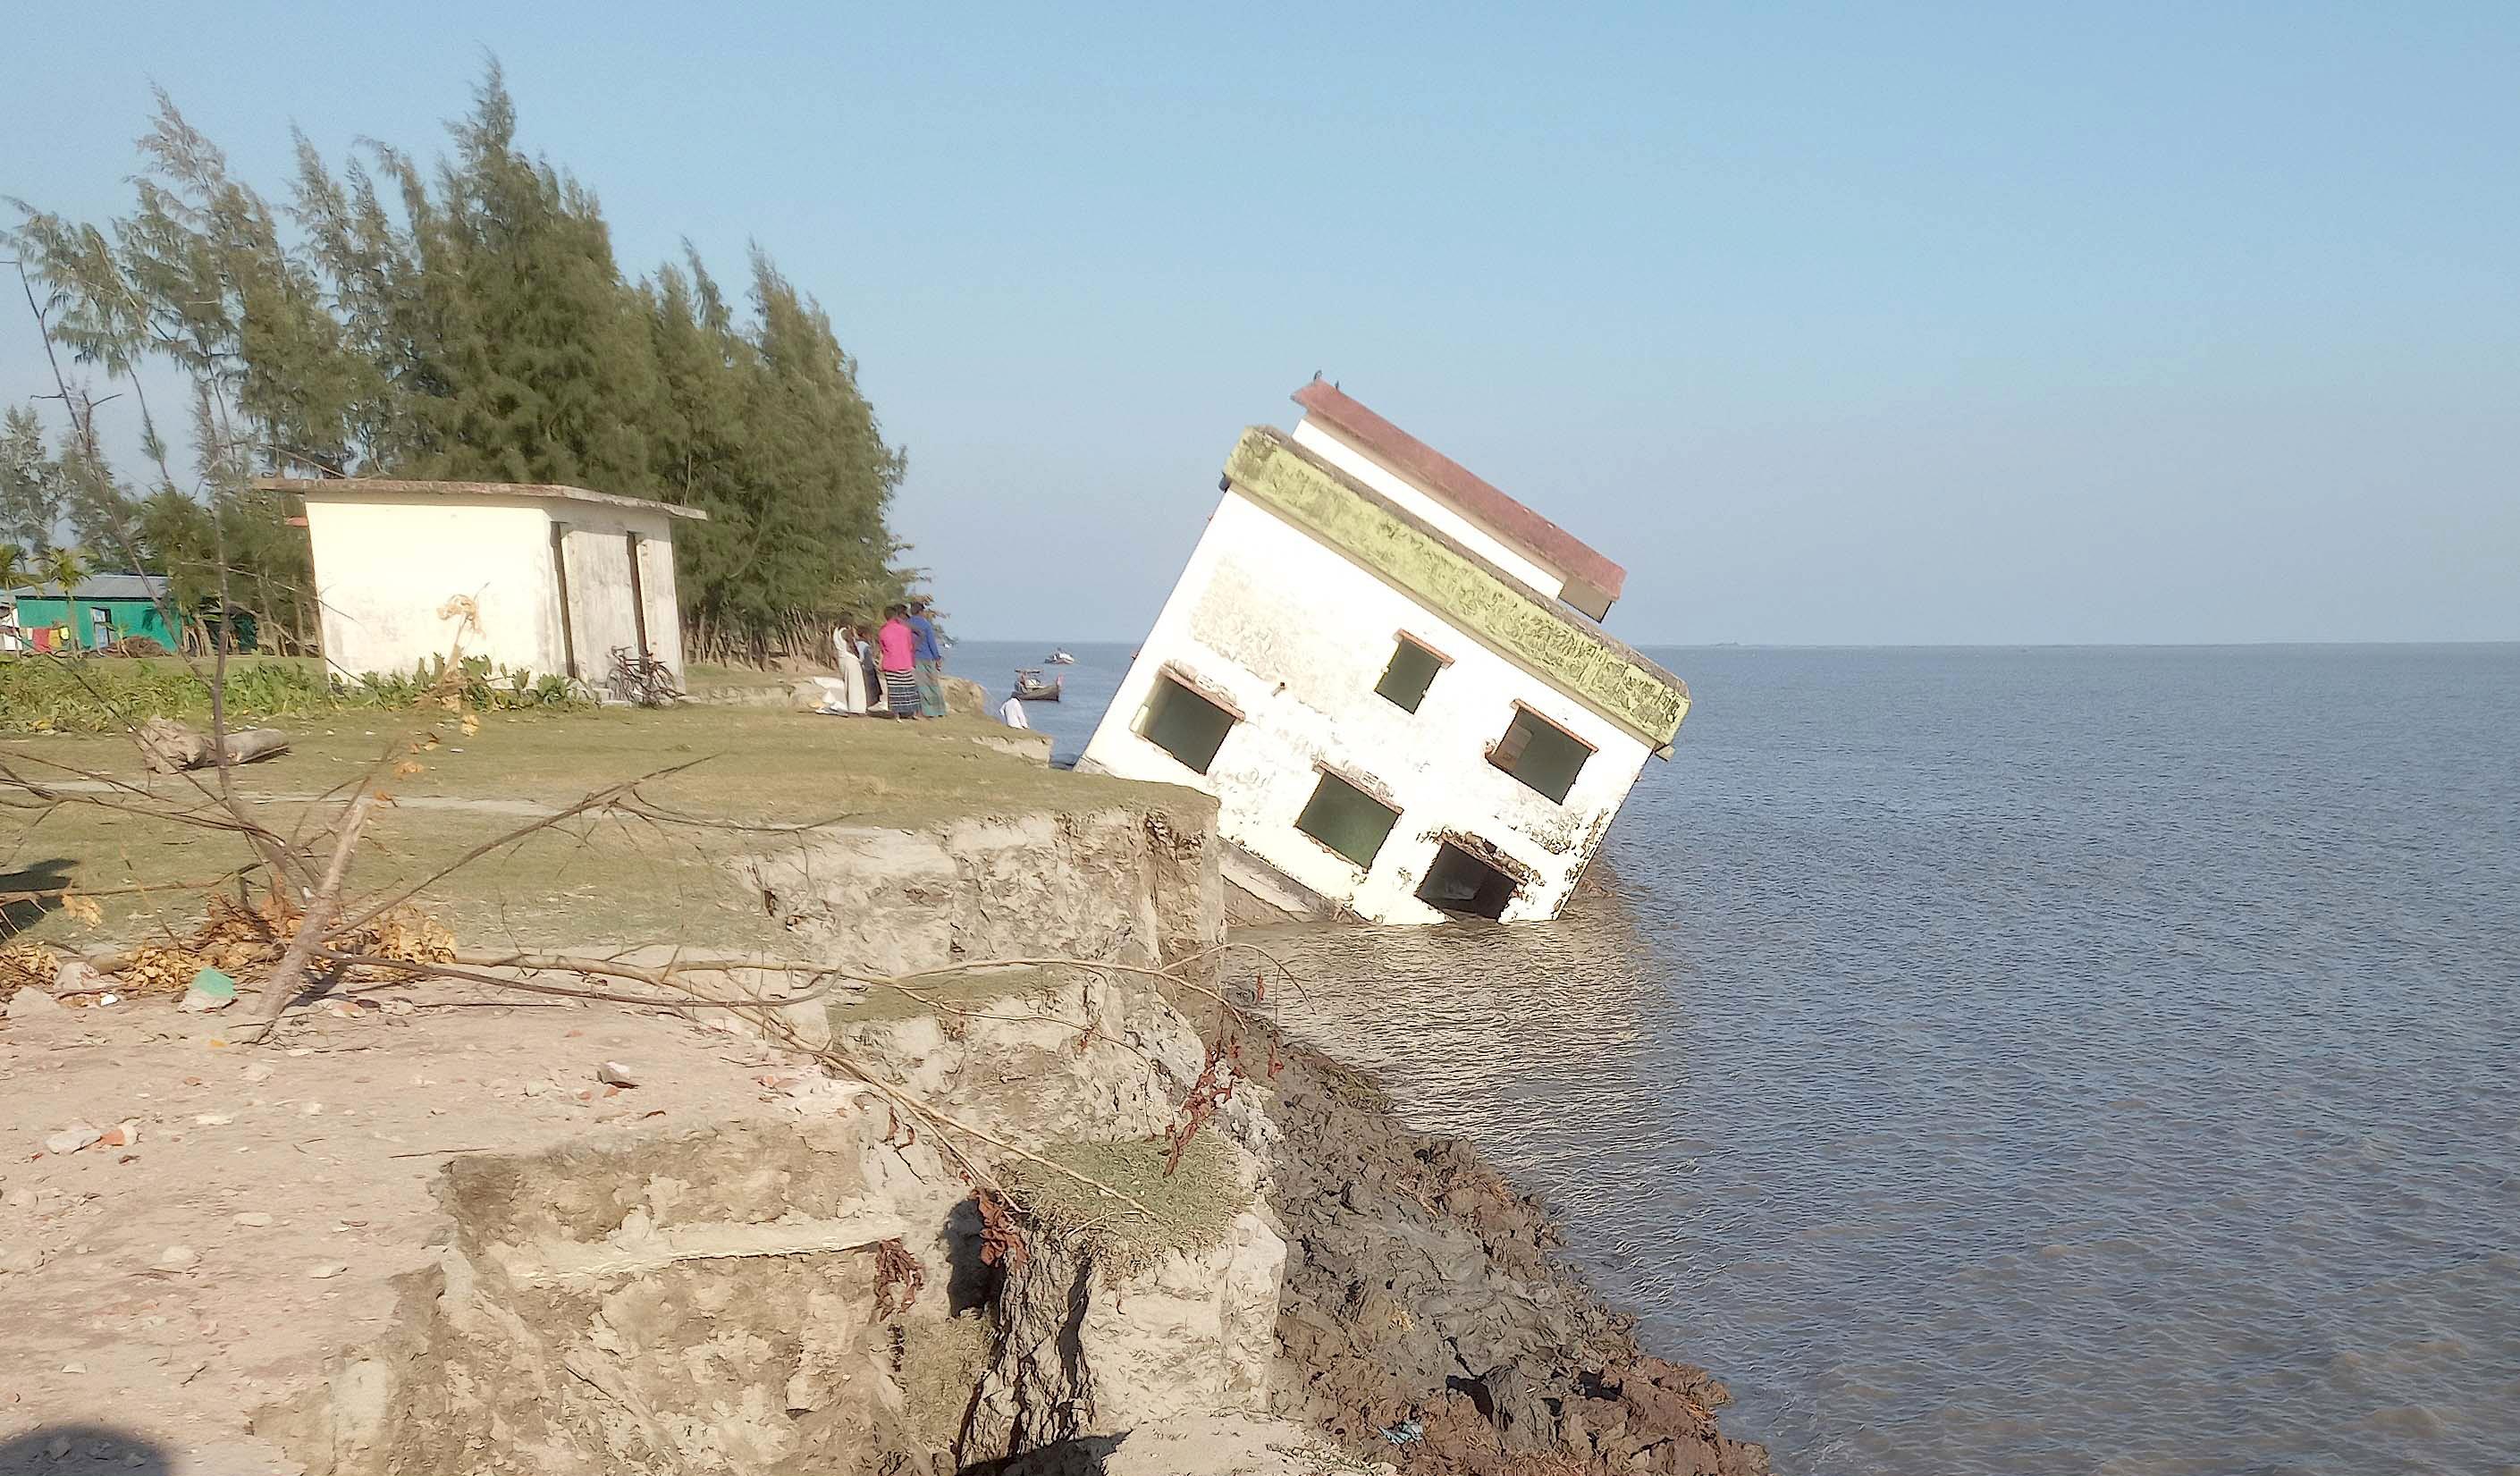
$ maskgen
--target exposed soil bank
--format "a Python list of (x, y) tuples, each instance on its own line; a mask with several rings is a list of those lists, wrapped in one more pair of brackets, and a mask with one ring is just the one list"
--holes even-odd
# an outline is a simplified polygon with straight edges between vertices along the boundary
[[(5, 1172), (10, 1267), (0, 1302), (27, 1332), (1, 1361), (0, 1441), (75, 1421), (124, 1432), (113, 1457), (83, 1458), (93, 1438), (45, 1470), (112, 1470), (123, 1450), (154, 1441), (176, 1472), (956, 1471), (1037, 1451), (1014, 1469), (1129, 1471), (1224, 1419), (1245, 1446), (1307, 1473), (1362, 1456), (1414, 1472), (1763, 1472), (1764, 1458), (1715, 1430), (1722, 1393), (1704, 1373), (1642, 1356), (1627, 1327), (1553, 1260), (1553, 1229), (1466, 1146), (1404, 1130), (1372, 1085), (1319, 1054), (1284, 1045), (1275, 1081), (1244, 1083), (1208, 1130), (1241, 1164), (1250, 1194), (1206, 1245), (1121, 1275), (1028, 1225), (1034, 1259), (1015, 1276), (982, 1257), (982, 1217), (950, 1162), (862, 1089), (719, 1030), (604, 1007), (487, 1008), (439, 996), (411, 1016), (324, 1021), (296, 1037), (307, 1055), (253, 1056), (213, 1046), (217, 1026), (151, 1001), (8, 1029), (0, 1058), (20, 1085), (0, 1129), (22, 1146), (76, 1117), (138, 1117), (138, 1149), (38, 1156)], [(1010, 1141), (1145, 1140), (1167, 1126), (1205, 1061), (1193, 1025), (1146, 990), (1026, 979), (1012, 992), (956, 996), (974, 1018), (834, 1010), (837, 1035)], [(633, 1061), (644, 1085), (608, 1097), (592, 1069), (612, 1056)], [(1376, 1432), (1415, 1419), (1424, 1439), (1394, 1448)], [(1264, 1079), (1269, 1043), (1253, 1035), (1241, 1050)]]
[(1279, 1328), (1283, 1355), (1300, 1373), (1301, 1413), (1349, 1447), (1365, 1446), (1403, 1420), (1418, 1420), (1424, 1439), (1387, 1452), (1404, 1472), (1697, 1473), (1751, 1476), (1769, 1469), (1763, 1447), (1723, 1438), (1714, 1413), (1730, 1397), (1706, 1370), (1647, 1355), (1635, 1339), (1632, 1319), (1609, 1310), (1556, 1255), (1561, 1234), (1536, 1200), (1515, 1190), (1466, 1143), (1405, 1129), (1372, 1081), (1317, 1051), (1282, 1040), (1269, 1115), (1283, 1137), (1270, 1157), (1276, 1209), (1290, 1242)]
[[(398, 981), (298, 1017), (283, 1050), (242, 1051), (161, 995), (96, 1010), (39, 1001), (0, 1036), (0, 1320), (27, 1331), (0, 1348), (0, 1449), (26, 1449), (43, 1472), (119, 1469), (152, 1447), (168, 1476), (714, 1473), (1105, 1472), (1107, 1476), (1324, 1476), (1324, 1472), (1763, 1473), (1765, 1455), (1717, 1432), (1722, 1391), (1702, 1371), (1655, 1360), (1557, 1259), (1550, 1221), (1464, 1145), (1407, 1131), (1367, 1080), (1254, 1024), (1215, 1042), (1213, 1003), (1118, 968), (1025, 963), (937, 980), (915, 999), (854, 989), (785, 1006), (779, 1045), (722, 1018), (573, 1003), (526, 1005), (483, 986)], [(719, 856), (790, 948), (859, 970), (903, 971), (1053, 953), (1144, 964), (1209, 958), (1225, 906), (1210, 809), (1181, 791), (1042, 779), (1039, 800), (901, 826), (834, 825), (770, 850)], [(1195, 1192), (1164, 1169), (1192, 1100), (1206, 1106)], [(1075, 1164), (1153, 1219), (1147, 1224), (1044, 1167)], [(47, 1144), (74, 1123), (128, 1126), (107, 1149)], [(961, 1137), (905, 1118), (903, 1099), (941, 1107)], [(972, 1185), (996, 1176), (1012, 1198), (984, 1205)], [(803, 1045), (844, 1051), (853, 1068), (830, 1067)]]

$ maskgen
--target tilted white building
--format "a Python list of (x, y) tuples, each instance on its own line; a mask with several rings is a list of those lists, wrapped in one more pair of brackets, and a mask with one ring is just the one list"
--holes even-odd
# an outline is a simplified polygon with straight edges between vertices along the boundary
[(366, 478), (327, 479), (270, 478), (255, 485), (303, 498), (328, 664), (346, 675), (407, 673), (458, 650), (514, 671), (579, 678), (601, 693), (613, 688), (615, 649), (652, 651), (682, 680), (684, 666), (673, 547), (675, 523), (707, 517), (698, 510), (566, 486)]
[(1466, 914), (1518, 921), (1557, 915), (1649, 756), (1666, 756), (1689, 702), (1684, 682), (1600, 630), (1625, 578), (1618, 564), (1318, 379), (1293, 396), (1306, 413), (1292, 433), (1249, 428), (1226, 465), (1220, 505), (1084, 754), (1082, 766), (1125, 777), (1192, 785), (1219, 798), (1228, 877), (1255, 899), (1297, 917), (1350, 911), (1378, 922), (1424, 922)]

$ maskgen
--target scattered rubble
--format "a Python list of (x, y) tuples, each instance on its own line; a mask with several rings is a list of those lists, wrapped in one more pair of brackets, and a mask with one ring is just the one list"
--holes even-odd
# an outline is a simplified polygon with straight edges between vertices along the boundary
[(179, 1009), (189, 1012), (206, 1012), (224, 1008), (236, 1003), (237, 987), (234, 978), (220, 969), (205, 965), (199, 970), (188, 986), (178, 1005)]
[(103, 1137), (103, 1130), (84, 1124), (73, 1124), (48, 1137), (43, 1141), (43, 1151), (57, 1156), (71, 1154), (99, 1141)]
[(50, 992), (31, 986), (21, 987), (12, 997), (6, 1010), (7, 1018), (13, 1021), (21, 1021), (60, 1015), (67, 1009)]

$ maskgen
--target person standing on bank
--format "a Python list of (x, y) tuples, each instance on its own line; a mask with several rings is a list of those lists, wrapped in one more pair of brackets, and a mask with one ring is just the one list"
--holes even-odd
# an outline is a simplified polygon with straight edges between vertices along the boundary
[(934, 627), (928, 615), (928, 601), (922, 599), (911, 602), (908, 623), (915, 641), (916, 682), (922, 714), (930, 718), (943, 718), (948, 712), (942, 682), (942, 649)]
[(853, 627), (843, 624), (834, 629), (832, 636), (835, 662), (840, 684), (840, 712), (851, 715), (864, 715), (870, 711), (870, 689), (860, 653), (860, 643)]
[(878, 655), (886, 714), (894, 719), (916, 719), (922, 715), (922, 704), (916, 668), (914, 633), (909, 623), (909, 606), (895, 604), (886, 609), (886, 620), (878, 633)]

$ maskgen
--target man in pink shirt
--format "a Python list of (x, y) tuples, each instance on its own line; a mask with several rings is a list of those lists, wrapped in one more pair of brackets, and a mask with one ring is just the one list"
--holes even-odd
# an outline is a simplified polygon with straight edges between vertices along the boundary
[(878, 634), (878, 658), (886, 714), (896, 719), (918, 719), (922, 714), (922, 703), (916, 680), (914, 632), (908, 622), (908, 606), (897, 604), (887, 607), (885, 620)]

